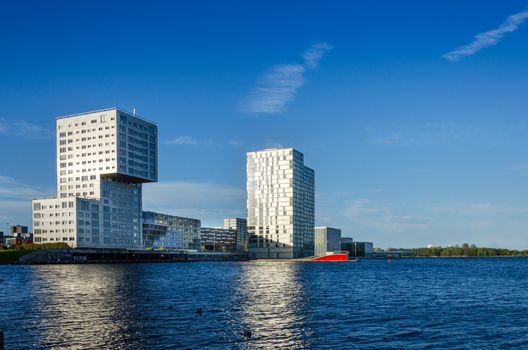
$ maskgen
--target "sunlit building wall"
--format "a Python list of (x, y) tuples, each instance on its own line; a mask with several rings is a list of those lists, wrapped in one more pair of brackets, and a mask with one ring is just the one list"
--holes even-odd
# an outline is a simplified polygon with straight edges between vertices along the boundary
[(56, 123), (57, 141), (57, 197), (33, 200), (33, 222), (35, 243), (52, 243), (63, 242), (74, 247), (138, 248), (142, 246), (142, 229), (141, 224), (142, 202), (142, 183), (157, 181), (158, 175), (157, 162), (157, 125), (116, 108), (102, 110), (58, 118)]
[(275, 148), (247, 153), (247, 203), (248, 219), (249, 253), (251, 258), (296, 258), (314, 255), (314, 219), (315, 215), (314, 198), (314, 171), (304, 165), (304, 157), (302, 153), (292, 148)]
[(333, 252), (341, 250), (341, 230), (339, 229), (327, 227), (315, 227), (315, 256), (321, 256), (326, 255), (327, 252)]

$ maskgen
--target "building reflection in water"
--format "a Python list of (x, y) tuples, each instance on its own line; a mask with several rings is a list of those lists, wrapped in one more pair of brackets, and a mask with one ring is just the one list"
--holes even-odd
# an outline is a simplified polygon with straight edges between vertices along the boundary
[(302, 280), (302, 263), (265, 261), (247, 263), (243, 265), (237, 292), (240, 298), (241, 317), (240, 321), (245, 330), (252, 332), (247, 344), (247, 348), (283, 348), (300, 349), (309, 347), (313, 338), (313, 333), (310, 326), (310, 320), (311, 314), (304, 286)]
[(38, 291), (31, 300), (34, 322), (39, 334), (37, 347), (48, 348), (64, 347), (73, 348), (122, 348), (125, 343), (129, 347), (139, 343), (140, 326), (134, 322), (137, 318), (133, 311), (138, 308), (130, 307), (129, 291), (134, 289), (134, 283), (140, 283), (133, 269), (124, 269), (119, 265), (114, 266), (106, 265), (66, 265), (62, 266), (33, 266), (32, 291)]

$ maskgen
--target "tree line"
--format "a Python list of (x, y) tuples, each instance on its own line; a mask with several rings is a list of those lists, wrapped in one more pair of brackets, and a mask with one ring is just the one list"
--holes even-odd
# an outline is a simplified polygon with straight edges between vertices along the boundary
[(423, 257), (458, 256), (478, 257), (509, 256), (528, 256), (528, 250), (513, 250), (501, 248), (478, 247), (473, 244), (464, 243), (462, 246), (439, 247), (404, 249), (398, 249), (390, 248), (386, 251), (401, 251), (405, 252), (407, 256)]

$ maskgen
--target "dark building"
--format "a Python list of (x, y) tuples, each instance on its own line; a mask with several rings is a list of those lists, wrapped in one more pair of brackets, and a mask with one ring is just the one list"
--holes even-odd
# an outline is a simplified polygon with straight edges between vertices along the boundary
[(201, 227), (201, 245), (202, 251), (232, 252), (236, 251), (237, 245), (237, 229), (211, 228)]
[(15, 225), (10, 227), (11, 234), (9, 237), (4, 235), (2, 241), (2, 245), (7, 245), (8, 238), (12, 238), (9, 240), (10, 244), (20, 245), (25, 244), (33, 244), (33, 233), (29, 232), (27, 226)]
[(200, 233), (201, 221), (197, 219), (188, 218), (146, 211), (142, 211), (143, 223), (143, 247), (148, 248), (190, 249), (195, 250), (200, 250)]
[(372, 256), (374, 252), (373, 247), (373, 242), (356, 242), (349, 238), (345, 237), (341, 239), (341, 251), (348, 251), (350, 257), (367, 257)]
[(13, 225), (15, 226), (11, 226), (11, 235), (13, 236), (17, 236), (20, 234), (27, 234), (28, 232), (28, 228), (27, 226), (17, 225)]

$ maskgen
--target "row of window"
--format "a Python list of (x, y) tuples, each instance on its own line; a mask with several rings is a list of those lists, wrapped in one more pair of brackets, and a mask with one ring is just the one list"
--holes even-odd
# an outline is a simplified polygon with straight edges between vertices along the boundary
[[(88, 122), (84, 122), (83, 120), (83, 122), (71, 124), (62, 124), (58, 125), (58, 129), (69, 128), (73, 127), (86, 126)], [(107, 118), (106, 114), (102, 114), (101, 116), (100, 114), (100, 119), (101, 123), (104, 123), (108, 121), (108, 116)], [(90, 120), (90, 124), (96, 124), (97, 122), (97, 118), (95, 118)], [(115, 117), (110, 117), (110, 120), (113, 121), (115, 120)]]

